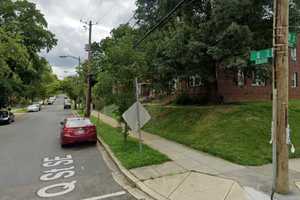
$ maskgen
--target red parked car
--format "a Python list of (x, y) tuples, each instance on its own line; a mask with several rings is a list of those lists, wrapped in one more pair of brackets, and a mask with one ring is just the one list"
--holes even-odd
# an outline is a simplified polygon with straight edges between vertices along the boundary
[(71, 144), (83, 142), (91, 142), (96, 143), (97, 141), (97, 134), (96, 127), (88, 118), (76, 117), (68, 117), (70, 118), (66, 118), (63, 122), (61, 122), (62, 127), (61, 132), (61, 146), (63, 147), (69, 144)]

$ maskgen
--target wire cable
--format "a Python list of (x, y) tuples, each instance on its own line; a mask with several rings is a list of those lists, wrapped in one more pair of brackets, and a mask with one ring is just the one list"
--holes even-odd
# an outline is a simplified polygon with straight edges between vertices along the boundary
[(181, 0), (170, 12), (166, 15), (155, 25), (147, 32), (146, 33), (139, 41), (134, 44), (134, 48), (136, 48), (151, 34), (158, 28), (162, 25), (177, 11), (185, 2), (190, 1), (192, 0)]

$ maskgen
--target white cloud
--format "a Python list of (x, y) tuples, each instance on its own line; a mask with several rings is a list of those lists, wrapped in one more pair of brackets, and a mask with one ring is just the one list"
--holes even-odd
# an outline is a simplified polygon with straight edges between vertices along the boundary
[(53, 71), (60, 77), (68, 76), (69, 70), (71, 74), (75, 71), (74, 66), (78, 65), (76, 60), (59, 58), (60, 55), (67, 55), (80, 56), (83, 61), (87, 56), (87, 55), (83, 48), (88, 41), (88, 31), (84, 31), (83, 25), (80, 21), (81, 19), (86, 20), (91, 20), (94, 22), (98, 22), (98, 25), (93, 27), (93, 34), (92, 41), (99, 41), (109, 35), (111, 30), (120, 24), (125, 23), (131, 18), (135, 9), (135, 0), (28, 0), (37, 4), (37, 8), (44, 14), (47, 21), (49, 30), (55, 34), (59, 44), (51, 51), (47, 55), (44, 51), (42, 54), (49, 62), (53, 67)]

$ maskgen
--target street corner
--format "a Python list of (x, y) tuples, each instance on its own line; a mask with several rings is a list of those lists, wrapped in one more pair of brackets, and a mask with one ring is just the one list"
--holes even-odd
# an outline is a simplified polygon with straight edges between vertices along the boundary
[(176, 200), (183, 200), (181, 199), (190, 200), (248, 200), (252, 200), (243, 188), (236, 182), (231, 180), (194, 172), (186, 172), (182, 173), (164, 176), (157, 178), (148, 179), (143, 182), (146, 186), (158, 194), (162, 196), (167, 199)]
[(299, 182), (295, 182), (295, 184), (300, 191), (300, 180)]

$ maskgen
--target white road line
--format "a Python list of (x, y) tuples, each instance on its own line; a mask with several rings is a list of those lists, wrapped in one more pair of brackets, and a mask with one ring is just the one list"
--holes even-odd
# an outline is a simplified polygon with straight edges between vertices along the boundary
[(122, 191), (114, 193), (101, 196), (94, 197), (83, 199), (81, 200), (99, 200), (108, 198), (113, 197), (124, 195), (127, 193), (125, 191)]

